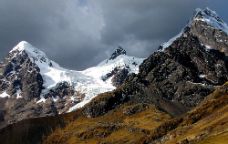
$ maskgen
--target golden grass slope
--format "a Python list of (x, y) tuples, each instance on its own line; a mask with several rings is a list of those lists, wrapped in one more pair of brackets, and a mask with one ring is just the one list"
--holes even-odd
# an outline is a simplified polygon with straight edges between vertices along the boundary
[[(137, 104), (126, 103), (126, 104), (120, 106), (114, 110), (110, 111), (106, 115), (94, 118), (90, 118), (80, 117), (76, 119), (68, 125), (63, 129), (58, 129), (48, 137), (44, 143), (47, 144), (52, 144), (56, 143), (63, 144), (75, 144), (73, 143), (80, 144), (84, 144), (89, 143), (87, 144), (106, 143), (136, 143), (142, 138), (149, 134), (149, 132), (158, 126), (163, 122), (168, 119), (170, 119), (170, 116), (164, 113), (157, 110), (153, 105), (149, 105)], [(137, 107), (140, 108), (141, 106), (142, 110), (133, 114), (129, 113), (128, 112)]]

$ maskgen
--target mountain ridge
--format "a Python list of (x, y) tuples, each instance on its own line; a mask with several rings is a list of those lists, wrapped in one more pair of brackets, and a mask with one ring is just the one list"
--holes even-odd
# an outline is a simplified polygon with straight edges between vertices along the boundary
[[(116, 107), (117, 103), (122, 103), (122, 99), (130, 99), (137, 102), (148, 103), (154, 103), (161, 109), (172, 115), (179, 115), (194, 107), (208, 95), (213, 91), (215, 87), (221, 85), (227, 81), (227, 58), (224, 52), (219, 49), (220, 45), (218, 45), (212, 49), (208, 49), (206, 45), (208, 41), (204, 41), (202, 45), (202, 35), (192, 32), (195, 28), (193, 24), (190, 28), (188, 24), (184, 29), (182, 36), (174, 40), (172, 44), (163, 50), (155, 52), (145, 60), (140, 66), (138, 75), (130, 75), (121, 90), (115, 91), (113, 92), (120, 101), (116, 100), (116, 102), (111, 103), (112, 97), (107, 97), (107, 103), (103, 102), (99, 107), (98, 101), (102, 101), (106, 98), (98, 97), (92, 101), (85, 111), (90, 116), (88, 117), (98, 116)], [(207, 25), (203, 24), (198, 26), (209, 31), (213, 30), (217, 31), (221, 34), (225, 34), (216, 29), (213, 28), (207, 29)], [(227, 39), (227, 35), (225, 35), (221, 38)], [(225, 41), (224, 42), (220, 42), (222, 46)], [(226, 49), (228, 48), (225, 43)]]
[[(98, 94), (112, 90), (123, 83), (127, 75), (138, 72), (138, 66), (143, 60), (142, 58), (138, 58), (125, 55), (117, 55), (115, 59), (109, 60), (108, 59), (94, 67), (81, 71), (70, 70), (63, 68), (53, 61), (49, 59), (45, 53), (34, 47), (26, 41), (22, 41), (11, 50), (0, 68), (3, 72), (0, 78), (0, 97), (5, 102), (0, 107), (6, 113), (12, 113), (10, 117), (5, 116), (5, 119), (9, 121), (9, 123), (25, 118), (30, 118), (40, 116), (44, 116), (55, 115), (72, 111), (83, 106)], [(20, 119), (16, 116), (20, 115)]]
[[(138, 74), (131, 73), (126, 77), (125, 81), (112, 91), (100, 94), (93, 99), (83, 107), (71, 113), (60, 115), (53, 117), (37, 118), (38, 126), (32, 120), (28, 123), (24, 121), (11, 127), (7, 127), (1, 132), (7, 134), (3, 137), (15, 137), (19, 138), (21, 143), (33, 140), (31, 137), (30, 131), (38, 131), (41, 135), (36, 135), (35, 142), (41, 142), (41, 139), (42, 133), (49, 136), (44, 138), (43, 142), (47, 144), (52, 143), (173, 143), (187, 144), (193, 142), (201, 142), (211, 136), (210, 133), (217, 134), (224, 131), (228, 123), (226, 117), (228, 115), (217, 115), (222, 112), (226, 112), (227, 106), (227, 102), (228, 61), (226, 53), (228, 48), (227, 41), (228, 35), (222, 30), (204, 21), (194, 20), (185, 26), (180, 36), (171, 39), (164, 49), (161, 45), (160, 50), (153, 53), (140, 64)], [(12, 135), (17, 133), (17, 128), (24, 124), (31, 130), (25, 130), (21, 135), (26, 135), (22, 141), (18, 135)], [(55, 122), (59, 119), (65, 123), (61, 127), (59, 121), (50, 128), (44, 122), (48, 119)], [(204, 13), (214, 19), (215, 13), (208, 9), (198, 11), (198, 13)], [(61, 84), (59, 91), (66, 90), (70, 93), (71, 89), (67, 84)], [(116, 74), (117, 69), (104, 76), (101, 80), (106, 80)], [(126, 71), (122, 68), (120, 77), (125, 76)], [(102, 64), (109, 66), (109, 63), (105, 60)], [(190, 133), (189, 129), (195, 131), (195, 133)], [(29, 139), (25, 139), (28, 135), (25, 134), (30, 134)], [(88, 75), (93, 74), (89, 69)], [(45, 129), (39, 130), (39, 126)], [(125, 55), (120, 55), (119, 59)], [(200, 126), (205, 123), (205, 127)], [(209, 123), (211, 119), (213, 123)]]

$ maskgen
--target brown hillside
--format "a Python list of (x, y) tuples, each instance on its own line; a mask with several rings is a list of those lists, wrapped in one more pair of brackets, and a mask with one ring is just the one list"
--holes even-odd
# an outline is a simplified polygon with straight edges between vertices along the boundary
[(94, 118), (90, 118), (80, 117), (76, 119), (71, 123), (67, 125), (64, 129), (60, 129), (60, 128), (55, 131), (45, 140), (44, 144), (53, 144), (57, 143), (61, 144), (70, 143), (135, 143), (142, 138), (149, 134), (151, 130), (152, 130), (158, 126), (163, 122), (168, 119), (170, 119), (170, 116), (158, 110), (152, 105), (140, 104), (130, 103), (126, 103), (113, 110), (102, 116)]

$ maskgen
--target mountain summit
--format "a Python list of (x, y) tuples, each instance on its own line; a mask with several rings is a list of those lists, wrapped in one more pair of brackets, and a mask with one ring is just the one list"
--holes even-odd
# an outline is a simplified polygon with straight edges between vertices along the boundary
[(207, 47), (207, 49), (212, 49), (219, 50), (220, 52), (224, 52), (228, 57), (228, 48), (227, 50), (228, 44), (228, 27), (226, 23), (218, 16), (216, 12), (213, 11), (208, 8), (207, 8), (203, 10), (199, 9), (195, 10), (197, 11), (191, 23), (189, 24), (190, 32), (199, 39), (201, 43)]
[(218, 16), (216, 12), (211, 10), (208, 8), (204, 9), (196, 9), (196, 11), (194, 15), (190, 20), (189, 22), (178, 35), (174, 37), (167, 42), (162, 45), (159, 49), (164, 49), (172, 45), (177, 39), (181, 37), (185, 37), (190, 34), (198, 39), (200, 43), (201, 44), (205, 46), (207, 50), (217, 50), (223, 53), (227, 56), (228, 56), (228, 48), (227, 50), (228, 44), (228, 27), (226, 23)]
[(114, 51), (109, 59), (110, 60), (112, 60), (121, 55), (126, 55), (127, 54), (125, 50), (120, 46), (118, 46), (118, 48)]
[(220, 29), (227, 33), (228, 27), (226, 23), (220, 18), (216, 12), (211, 10), (212, 9), (207, 8), (205, 9), (196, 9), (196, 12), (193, 18), (193, 20), (198, 21), (207, 22), (205, 23), (209, 24), (215, 28)]
[(35, 63), (39, 66), (39, 65), (44, 64), (42, 65), (46, 64), (50, 66), (52, 65), (52, 64), (51, 60), (48, 59), (45, 53), (40, 50), (37, 48), (36, 48), (29, 43), (25, 41), (22, 41), (18, 43), (9, 53), (10, 55), (14, 55), (10, 57), (15, 57), (19, 54), (26, 53), (26, 54), (30, 59), (31, 61)]

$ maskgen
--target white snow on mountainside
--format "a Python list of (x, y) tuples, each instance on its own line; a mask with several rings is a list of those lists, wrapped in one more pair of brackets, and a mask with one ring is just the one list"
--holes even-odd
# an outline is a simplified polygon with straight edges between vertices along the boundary
[[(138, 58), (125, 55), (118, 55), (115, 59), (111, 60), (105, 60), (96, 66), (85, 70), (81, 71), (70, 70), (63, 68), (53, 61), (48, 59), (45, 53), (34, 47), (26, 41), (22, 41), (9, 52), (15, 54), (12, 56), (16, 56), (23, 51), (27, 53), (31, 61), (35, 63), (39, 68), (44, 82), (43, 84), (44, 88), (42, 92), (40, 100), (36, 102), (46, 102), (42, 95), (46, 94), (51, 88), (55, 87), (58, 83), (63, 82), (67, 82), (74, 87), (75, 91), (79, 91), (80, 93), (85, 94), (84, 99), (79, 103), (69, 109), (68, 112), (72, 111), (83, 106), (96, 96), (101, 93), (114, 90), (116, 88), (111, 81), (112, 77), (106, 80), (103, 80), (102, 77), (111, 72), (116, 68), (127, 68), (130, 73), (138, 73), (139, 65), (143, 62), (144, 58)], [(54, 103), (58, 99), (53, 99)], [(71, 99), (73, 100), (74, 98), (72, 95)]]

